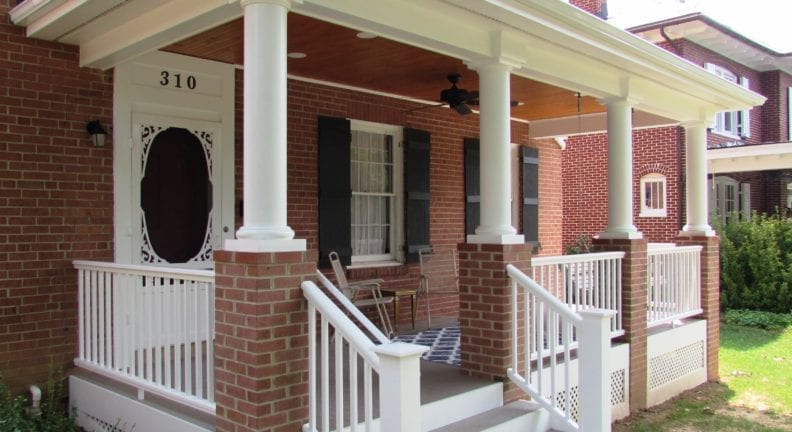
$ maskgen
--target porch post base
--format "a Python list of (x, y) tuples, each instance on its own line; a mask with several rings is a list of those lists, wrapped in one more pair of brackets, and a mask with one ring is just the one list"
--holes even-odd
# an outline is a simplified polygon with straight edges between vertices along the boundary
[[(507, 369), (512, 366), (511, 341), (511, 284), (505, 268), (508, 263), (525, 272), (530, 272), (531, 246), (523, 244), (485, 244), (459, 243), (460, 293), (461, 367), (462, 373), (504, 383), (504, 402), (526, 397), (521, 390), (511, 382), (507, 375)], [(518, 341), (518, 349), (523, 350), (522, 341)]]
[(476, 244), (498, 244), (500, 245), (525, 244), (524, 235), (513, 234), (475, 234), (466, 236), (467, 243)]
[(719, 334), (720, 292), (720, 269), (719, 248), (720, 238), (716, 236), (694, 235), (683, 231), (675, 242), (681, 246), (702, 245), (700, 268), (701, 306), (703, 311), (702, 315), (707, 323), (707, 343), (706, 354), (707, 378), (710, 382), (719, 380), (718, 370)]
[(596, 236), (600, 239), (606, 240), (615, 239), (619, 239), (638, 240), (643, 238), (642, 232), (635, 230), (631, 230), (629, 231), (604, 231)]
[(629, 375), (629, 402), (630, 412), (636, 412), (647, 407), (648, 395), (647, 310), (648, 291), (647, 284), (647, 271), (648, 259), (647, 255), (648, 241), (642, 238), (636, 239), (617, 238), (613, 239), (598, 238), (593, 240), (593, 245), (597, 251), (624, 251), (625, 255), (622, 264), (622, 321), (625, 334), (622, 339), (630, 344)]
[(224, 249), (228, 251), (243, 252), (303, 252), (307, 250), (306, 239), (290, 239), (268, 240), (240, 239), (230, 239), (225, 241)]
[(215, 379), (216, 431), (300, 430), (308, 418), (308, 385), (307, 308), (300, 286), (302, 281), (314, 279), (317, 259), (317, 252), (246, 252), (221, 250), (215, 252), (216, 291), (215, 314)]

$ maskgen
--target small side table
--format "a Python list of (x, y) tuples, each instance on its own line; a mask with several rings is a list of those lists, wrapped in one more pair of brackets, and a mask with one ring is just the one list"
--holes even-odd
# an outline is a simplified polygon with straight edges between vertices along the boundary
[(415, 323), (417, 307), (416, 295), (417, 293), (417, 288), (410, 288), (403, 287), (399, 288), (381, 289), (382, 295), (385, 296), (394, 296), (394, 302), (395, 324), (395, 329), (398, 330), (400, 314), (400, 298), (409, 296), (411, 301), (411, 308), (412, 328), (415, 329)]

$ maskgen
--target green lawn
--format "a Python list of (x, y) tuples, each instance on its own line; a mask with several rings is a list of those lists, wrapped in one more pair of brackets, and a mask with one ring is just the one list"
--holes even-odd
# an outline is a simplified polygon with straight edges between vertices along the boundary
[(704, 431), (733, 432), (743, 431), (774, 432), (792, 431), (792, 325), (784, 331), (771, 331), (723, 323), (721, 329), (720, 368), (721, 383), (708, 383), (661, 405), (633, 415), (625, 421), (617, 422), (613, 430), (628, 432), (671, 431), (687, 432)]
[(728, 399), (731, 404), (792, 416), (792, 326), (783, 331), (771, 331), (726, 324), (721, 327), (720, 372), (721, 381), (735, 393)]

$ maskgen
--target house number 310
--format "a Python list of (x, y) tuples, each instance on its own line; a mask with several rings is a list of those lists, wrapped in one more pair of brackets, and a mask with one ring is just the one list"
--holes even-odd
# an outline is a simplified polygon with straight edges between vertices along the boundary
[(188, 75), (185, 77), (178, 73), (171, 73), (167, 71), (161, 71), (160, 76), (161, 76), (160, 85), (162, 86), (178, 88), (186, 88), (191, 90), (195, 89), (197, 84), (195, 76), (191, 75)]

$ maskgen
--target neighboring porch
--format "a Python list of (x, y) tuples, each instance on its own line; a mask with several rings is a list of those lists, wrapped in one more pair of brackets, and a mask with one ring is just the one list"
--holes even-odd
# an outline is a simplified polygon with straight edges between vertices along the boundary
[[(386, 394), (416, 379), (421, 384), (416, 394), (401, 401), (420, 400), (420, 430), (431, 430), (482, 413), (475, 421), (504, 416), (517, 424), (529, 425), (536, 430), (575, 430), (585, 403), (586, 385), (577, 378), (583, 373), (605, 376), (604, 391), (610, 405), (607, 422), (630, 414), (630, 345), (623, 340), (623, 251), (589, 254), (531, 258), (531, 279), (514, 273), (511, 316), (509, 349), (510, 376), (536, 403), (498, 408), (513, 397), (500, 382), (468, 376), (458, 367), (422, 362), (411, 377), (383, 378), (383, 370), (363, 363), (386, 361), (369, 349), (386, 350), (390, 342), (359, 312), (332, 292), (332, 284), (321, 289), (302, 286), (308, 301), (308, 364), (316, 364), (309, 374), (331, 378), (308, 384), (320, 425), (324, 414), (332, 426), (334, 419), (356, 416), (363, 425), (367, 414), (373, 424), (392, 407), (393, 401), (380, 405), (379, 381), (390, 382)], [(252, 340), (239, 328), (234, 331), (236, 342), (225, 341), (242, 349), (235, 355), (223, 348), (214, 353), (216, 304), (223, 304), (225, 310), (278, 308), (287, 299), (265, 296), (259, 305), (247, 295), (216, 299), (214, 272), (76, 261), (80, 284), (80, 356), (74, 361), (80, 370), (72, 377), (72, 399), (79, 412), (82, 426), (116, 424), (120, 431), (132, 426), (177, 424), (194, 431), (214, 428), (216, 378), (216, 360), (235, 370), (263, 355), (247, 352)], [(653, 405), (707, 380), (707, 322), (697, 319), (702, 312), (700, 281), (701, 246), (651, 245), (647, 253), (645, 324), (648, 329), (646, 370), (641, 373), (648, 386), (644, 407)], [(614, 311), (604, 322), (603, 335), (588, 335), (562, 316), (606, 310)], [(589, 344), (603, 343), (607, 373), (596, 367), (591, 359), (580, 364), (587, 336)], [(334, 359), (354, 352), (362, 363), (353, 367), (346, 361), (336, 366)], [(246, 326), (243, 316), (238, 319), (226, 316), (221, 326)], [(366, 325), (365, 336), (346, 316), (350, 314)], [(289, 322), (282, 322), (270, 331), (291, 332)], [(463, 357), (470, 357), (475, 346), (462, 344)], [(361, 387), (353, 396), (348, 386)], [(532, 317), (526, 329), (523, 317)], [(414, 356), (424, 351), (415, 346)], [(361, 407), (351, 411), (350, 404)]]

